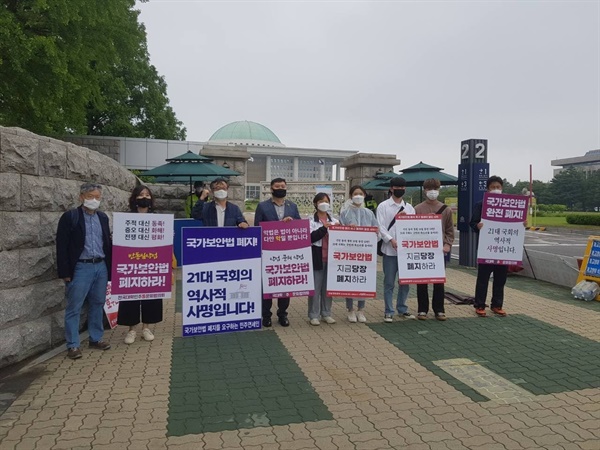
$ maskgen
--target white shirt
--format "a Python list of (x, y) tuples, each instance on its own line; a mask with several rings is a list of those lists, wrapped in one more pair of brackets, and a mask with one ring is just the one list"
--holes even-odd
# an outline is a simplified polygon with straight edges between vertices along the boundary
[(379, 204), (377, 208), (376, 214), (379, 225), (381, 237), (383, 241), (382, 247), (382, 251), (385, 255), (392, 256), (397, 256), (397, 251), (392, 246), (390, 242), (392, 239), (396, 239), (395, 228), (395, 224), (389, 231), (388, 228), (391, 222), (402, 207), (404, 207), (403, 211), (410, 215), (414, 215), (415, 213), (414, 207), (403, 200), (397, 204), (391, 196), (390, 198)]
[(225, 213), (226, 207), (221, 207), (219, 204), (215, 203), (216, 210), (217, 214), (217, 226), (220, 227), (224, 227), (225, 217)]

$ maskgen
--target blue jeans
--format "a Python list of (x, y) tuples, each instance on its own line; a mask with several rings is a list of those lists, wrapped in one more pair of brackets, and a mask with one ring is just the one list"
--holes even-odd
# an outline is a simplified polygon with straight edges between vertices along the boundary
[[(393, 256), (383, 255), (384, 290), (385, 314), (393, 316), (394, 312), (393, 302), (392, 300), (395, 286), (398, 285), (398, 263), (397, 256)], [(397, 301), (396, 308), (399, 314), (403, 314), (409, 311), (406, 303), (409, 292), (409, 285), (399, 285), (398, 288)]]
[(89, 339), (92, 343), (101, 341), (104, 333), (103, 322), (103, 309), (106, 299), (106, 291), (108, 279), (108, 274), (105, 262), (93, 263), (86, 263), (78, 262), (75, 267), (75, 271), (72, 280), (66, 284), (65, 334), (67, 348), (80, 348), (79, 336), (80, 316), (84, 301), (88, 299), (88, 325)]
[[(346, 298), (346, 307), (349, 311), (353, 309), (354, 299), (352, 298)], [(358, 309), (360, 310), (364, 309), (365, 305), (365, 300), (363, 299), (358, 299), (357, 301), (358, 305)]]

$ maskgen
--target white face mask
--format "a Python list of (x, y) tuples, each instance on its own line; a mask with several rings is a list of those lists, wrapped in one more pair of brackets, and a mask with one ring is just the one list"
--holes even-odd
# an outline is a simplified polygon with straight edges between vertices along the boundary
[(359, 205), (363, 204), (364, 200), (364, 196), (360, 195), (356, 195), (352, 197), (352, 202), (357, 205)]
[(85, 199), (83, 203), (84, 207), (85, 207), (90, 210), (97, 210), (100, 205), (100, 200), (94, 199)]
[(431, 200), (435, 200), (437, 199), (439, 195), (439, 191), (437, 190), (430, 190), (426, 192), (426, 194), (427, 198)]
[(318, 204), (317, 208), (319, 211), (326, 212), (328, 211), (330, 206), (329, 203), (322, 203)]
[(493, 194), (501, 194), (502, 192), (502, 190), (500, 189), (496, 189), (488, 191)]
[(213, 194), (216, 199), (223, 199), (227, 198), (228, 194), (228, 192), (224, 190), (218, 190), (213, 193)]

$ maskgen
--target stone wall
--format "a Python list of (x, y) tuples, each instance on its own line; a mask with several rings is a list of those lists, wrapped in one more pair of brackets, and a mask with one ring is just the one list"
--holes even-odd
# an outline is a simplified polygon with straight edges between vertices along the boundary
[(0, 368), (64, 342), (64, 283), (56, 277), (55, 237), (58, 220), (63, 212), (79, 205), (79, 185), (89, 181), (104, 185), (101, 209), (105, 211), (126, 211), (130, 191), (138, 183), (138, 179), (114, 160), (95, 151), (58, 140), (36, 135), (20, 128), (0, 128), (0, 265)]

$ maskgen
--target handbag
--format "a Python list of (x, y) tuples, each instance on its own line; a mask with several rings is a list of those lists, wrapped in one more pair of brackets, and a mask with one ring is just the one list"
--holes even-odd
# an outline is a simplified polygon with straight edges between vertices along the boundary
[[(377, 246), (377, 255), (380, 256), (384, 256), (384, 255), (381, 249), (382, 249), (383, 239), (382, 239), (378, 241)], [(396, 219), (394, 215), (394, 217), (387, 228), (389, 230), (388, 231), (392, 228), (395, 223)], [(404, 210), (404, 206), (403, 206), (399, 209), (398, 213)]]

